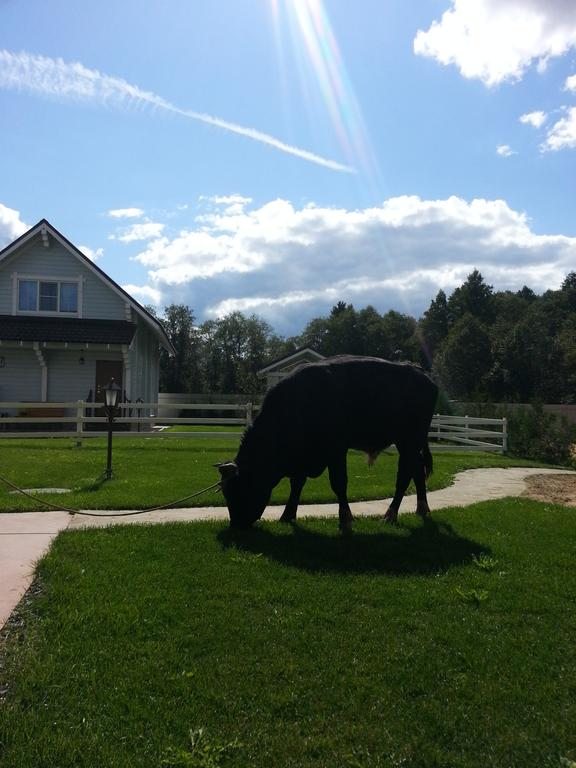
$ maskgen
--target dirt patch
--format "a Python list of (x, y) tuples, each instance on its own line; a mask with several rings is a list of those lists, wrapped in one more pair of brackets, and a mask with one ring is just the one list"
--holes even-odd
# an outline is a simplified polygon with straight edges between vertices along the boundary
[(526, 478), (527, 490), (524, 495), (536, 500), (576, 507), (576, 475), (534, 475)]

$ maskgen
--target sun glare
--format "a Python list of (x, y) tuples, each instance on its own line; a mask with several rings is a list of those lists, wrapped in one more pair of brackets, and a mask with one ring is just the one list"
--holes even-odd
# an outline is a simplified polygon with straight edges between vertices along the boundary
[(306, 96), (306, 107), (312, 114), (317, 108), (317, 94), (321, 95), (321, 103), (329, 115), (331, 123), (348, 165), (357, 170), (363, 182), (377, 189), (378, 169), (359, 105), (328, 16), (322, 0), (271, 0), (276, 42), (282, 72), (286, 72), (285, 49), (288, 43), (299, 70), (302, 88)]

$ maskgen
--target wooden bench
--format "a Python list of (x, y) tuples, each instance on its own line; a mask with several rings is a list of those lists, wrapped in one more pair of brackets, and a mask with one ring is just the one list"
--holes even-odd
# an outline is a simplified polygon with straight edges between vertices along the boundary
[(66, 415), (64, 408), (32, 407), (34, 408), (25, 408), (20, 410), (18, 414), (19, 416), (31, 418), (53, 418), (57, 419)]

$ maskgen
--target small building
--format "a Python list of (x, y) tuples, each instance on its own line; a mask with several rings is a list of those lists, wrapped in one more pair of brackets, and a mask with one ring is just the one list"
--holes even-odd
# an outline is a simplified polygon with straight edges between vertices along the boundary
[(287, 355), (272, 362), (265, 367), (258, 371), (258, 376), (262, 378), (266, 378), (267, 389), (269, 389), (286, 376), (296, 368), (302, 365), (315, 362), (325, 359), (323, 355), (308, 347), (303, 347)]
[(159, 355), (161, 347), (173, 353), (171, 344), (160, 322), (145, 309), (47, 221), (45, 218), (0, 252), (0, 402), (67, 402), (79, 400), (97, 401), (102, 399), (102, 388), (113, 378), (120, 387), (123, 401), (157, 403), (159, 387)]

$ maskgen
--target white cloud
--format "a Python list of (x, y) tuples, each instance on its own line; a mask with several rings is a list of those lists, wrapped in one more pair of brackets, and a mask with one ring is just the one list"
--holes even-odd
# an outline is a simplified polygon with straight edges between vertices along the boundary
[(251, 203), (253, 198), (246, 197), (239, 194), (231, 194), (233, 195), (215, 196), (201, 196), (200, 200), (210, 201), (216, 205), (234, 205), (238, 204), (245, 205)]
[[(243, 213), (246, 206), (252, 202), (252, 198), (247, 197), (237, 194), (221, 196), (200, 196), (199, 200), (202, 202), (212, 203), (215, 207), (220, 207), (224, 206), (223, 210), (219, 210), (219, 214), (234, 215)], [(205, 217), (212, 218), (210, 214), (199, 217), (203, 221)]]
[(416, 54), (433, 58), (445, 65), (455, 65), (464, 77), (478, 79), (490, 87), (503, 82), (520, 80), (530, 65), (536, 64), (539, 71), (543, 71), (549, 59), (560, 56), (576, 46), (576, 3), (571, 0), (451, 0), (452, 7), (445, 12), (439, 21), (435, 20), (427, 31), (419, 30), (415, 38), (413, 47)]
[(504, 200), (466, 200), (456, 197), (439, 200), (423, 200), (415, 195), (386, 199), (380, 206), (356, 210), (309, 205), (298, 209), (287, 200), (275, 200), (239, 214), (221, 214), (197, 223), (172, 237), (164, 236), (150, 242), (135, 258), (149, 270), (149, 285), (169, 300), (191, 305), (199, 318), (219, 315), (235, 309), (263, 314), (281, 332), (299, 332), (310, 317), (325, 313), (340, 298), (360, 306), (371, 303), (382, 311), (392, 308), (420, 315), (440, 288), (449, 291), (461, 283), (475, 267), (498, 288), (520, 289), (525, 282), (536, 291), (557, 287), (576, 261), (576, 239), (558, 235), (536, 235), (525, 213), (513, 210)]
[(88, 258), (92, 261), (96, 261), (103, 256), (104, 251), (103, 248), (92, 249), (88, 246), (84, 245), (77, 246), (81, 252)]
[(134, 207), (128, 208), (112, 209), (107, 212), (108, 217), (124, 219), (125, 218), (139, 218), (143, 216), (144, 212), (142, 209)]
[(152, 304), (155, 306), (160, 306), (162, 299), (162, 294), (160, 291), (149, 286), (140, 286), (132, 284), (126, 284), (121, 287), (139, 302), (143, 304)]
[(546, 139), (541, 147), (543, 151), (555, 151), (565, 149), (572, 149), (576, 148), (576, 107), (564, 109), (565, 115), (550, 127)]
[(534, 112), (526, 113), (520, 116), (519, 121), (523, 124), (531, 125), (532, 127), (539, 128), (546, 122), (547, 116), (545, 112), (541, 111), (532, 111)]
[(154, 239), (160, 237), (165, 226), (163, 223), (153, 222), (147, 222), (134, 224), (115, 235), (111, 235), (109, 239), (127, 243)]
[(570, 76), (566, 79), (565, 84), (565, 90), (572, 91), (576, 91), (576, 74), (571, 76)]
[(20, 212), (8, 207), (0, 203), (0, 248), (3, 248), (25, 232), (30, 227), (20, 219)]
[(108, 76), (96, 70), (88, 69), (79, 62), (69, 63), (60, 58), (54, 59), (24, 52), (16, 54), (6, 50), (0, 50), (0, 87), (8, 89), (25, 90), (58, 99), (71, 99), (124, 108), (137, 105), (143, 105), (182, 116), (244, 137), (285, 153), (338, 172), (355, 173), (354, 169), (336, 161), (284, 142), (273, 136), (253, 128), (240, 125), (215, 116), (180, 108), (151, 92), (145, 91), (119, 78)]
[(497, 146), (496, 150), (497, 154), (504, 157), (508, 157), (518, 153), (512, 150), (510, 146), (506, 144), (502, 144)]

